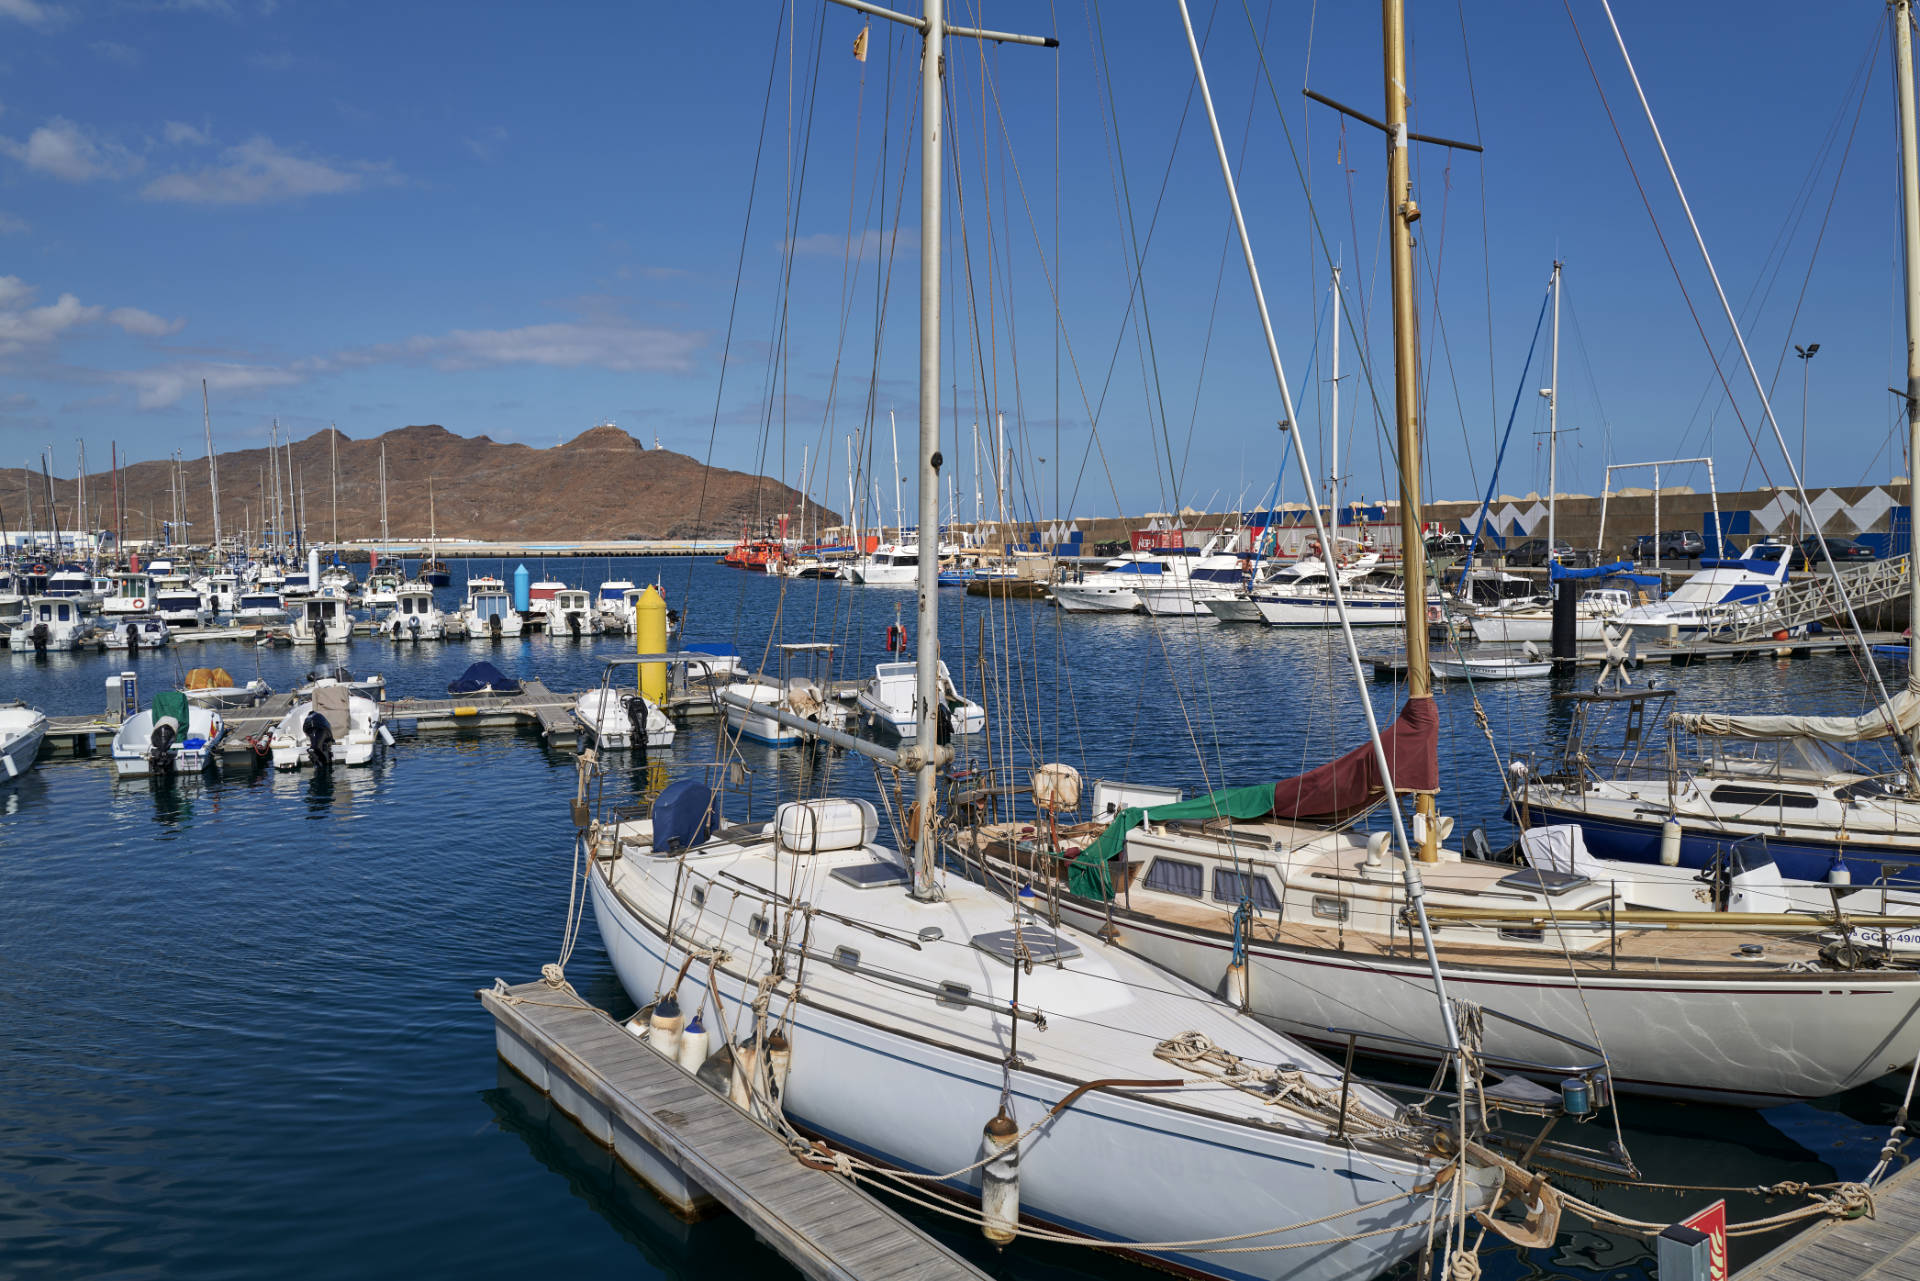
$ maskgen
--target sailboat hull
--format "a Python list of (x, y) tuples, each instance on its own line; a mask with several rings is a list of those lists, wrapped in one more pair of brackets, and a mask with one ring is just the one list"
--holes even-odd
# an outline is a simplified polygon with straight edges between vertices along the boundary
[[(1920, 974), (1779, 974), (1693, 979), (1582, 972), (1577, 981), (1566, 970), (1448, 964), (1442, 969), (1449, 997), (1530, 1022), (1606, 1051), (1618, 1088), (1634, 1092), (1755, 1107), (1829, 1096), (1910, 1066), (1920, 1046)], [(1265, 1023), (1305, 1041), (1344, 1047), (1347, 1031), (1357, 1032), (1359, 1049), (1390, 1057), (1423, 1060), (1433, 1057), (1387, 1037), (1443, 1041), (1425, 957), (1393, 957), (1255, 944), (1249, 947), (1252, 1012)], [(1232, 937), (1178, 926), (1115, 909), (1121, 946), (1206, 989), (1224, 991)], [(1559, 1041), (1488, 1016), (1483, 1047), (1489, 1055), (1571, 1066), (1589, 1056)], [(1076, 928), (1095, 930), (1107, 924), (1106, 905), (1064, 895), (1061, 917)], [(1553, 1083), (1556, 1072), (1532, 1073)]]
[[(1102, 1090), (1077, 1098), (1022, 1149), (1019, 1172), (1022, 1218), (1107, 1241), (1192, 1242), (1316, 1219), (1392, 1197), (1386, 1205), (1263, 1239), (1259, 1243), (1309, 1242), (1378, 1231), (1359, 1240), (1243, 1254), (1155, 1254), (1152, 1263), (1196, 1276), (1308, 1281), (1354, 1281), (1375, 1276), (1425, 1244), (1429, 1204), (1423, 1196), (1395, 1197), (1431, 1177), (1424, 1167), (1253, 1126)], [(981, 1158), (981, 1126), (1000, 1108), (1003, 1064), (811, 1001), (795, 1006), (784, 1111), (796, 1127), (888, 1167), (924, 1174), (960, 1170)], [(597, 863), (589, 882), (596, 920), (618, 977), (632, 1000), (646, 1003), (682, 967), (667, 958), (663, 929), (611, 889)], [(746, 1027), (752, 1020), (753, 986), (742, 978), (694, 964), (679, 982), (681, 1007), (724, 1011), (723, 1025)], [(1025, 1127), (1066, 1099), (1074, 1083), (1043, 1073), (1015, 1071), (1007, 1079), (1016, 1123)], [(964, 1201), (978, 1200), (981, 1174), (972, 1170), (939, 1184), (943, 1191)]]

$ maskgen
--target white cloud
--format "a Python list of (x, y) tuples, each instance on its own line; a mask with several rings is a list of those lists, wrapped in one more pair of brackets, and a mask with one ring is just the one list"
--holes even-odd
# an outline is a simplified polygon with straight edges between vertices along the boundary
[(902, 227), (897, 234), (870, 227), (850, 236), (839, 233), (820, 233), (799, 237), (787, 242), (787, 247), (796, 255), (829, 255), (840, 257), (850, 253), (859, 258), (875, 255), (890, 248), (897, 253), (912, 253), (917, 247), (917, 230)]
[(390, 165), (367, 162), (343, 163), (300, 156), (285, 150), (262, 135), (222, 151), (220, 163), (192, 171), (180, 171), (157, 178), (143, 188), (141, 194), (148, 200), (209, 204), (256, 204), (357, 191), (370, 182), (397, 182)]
[(474, 136), (463, 137), (461, 141), (466, 150), (480, 161), (490, 163), (497, 155), (501, 146), (510, 136), (504, 127), (495, 125)]
[(138, 308), (120, 307), (106, 313), (105, 319), (128, 334), (143, 337), (163, 337), (177, 332), (185, 326), (184, 318), (168, 320)]
[(76, 327), (106, 323), (136, 337), (159, 337), (177, 332), (186, 325), (184, 319), (169, 321), (142, 309), (127, 307), (111, 308), (83, 303), (73, 293), (64, 293), (52, 304), (36, 307), (30, 305), (37, 290), (16, 276), (0, 276), (0, 355), (14, 355), (35, 348), (45, 348)]
[(129, 67), (139, 65), (143, 59), (142, 53), (134, 47), (115, 41), (96, 41), (88, 46), (95, 55), (105, 60)]
[(30, 225), (23, 219), (17, 216), (0, 210), (0, 236), (27, 233), (30, 229)]
[(98, 178), (118, 177), (137, 171), (143, 162), (124, 147), (97, 139), (90, 130), (62, 117), (55, 117), (31, 133), (25, 142), (0, 137), (0, 152), (10, 156), (32, 169), (70, 182), (83, 182)]
[(206, 132), (188, 123), (177, 121), (167, 121), (163, 128), (164, 137), (169, 144), (202, 146), (210, 143), (212, 139)]
[(226, 363), (182, 363), (146, 369), (113, 372), (111, 380), (134, 389), (137, 408), (144, 410), (162, 409), (177, 403), (198, 388), (203, 378), (211, 391), (245, 391), (285, 387), (302, 381), (304, 375), (290, 368)]
[(0, 0), (0, 17), (19, 21), (28, 25), (44, 29), (62, 22), (67, 16), (65, 10), (57, 6), (42, 3), (38, 0)]
[(615, 323), (599, 324), (556, 323), (503, 330), (457, 330), (441, 336), (419, 336), (400, 343), (383, 344), (340, 355), (339, 363), (423, 362), (450, 371), (517, 365), (537, 365), (566, 368), (595, 367), (617, 371), (684, 372), (691, 368), (691, 357), (704, 340), (699, 334)]

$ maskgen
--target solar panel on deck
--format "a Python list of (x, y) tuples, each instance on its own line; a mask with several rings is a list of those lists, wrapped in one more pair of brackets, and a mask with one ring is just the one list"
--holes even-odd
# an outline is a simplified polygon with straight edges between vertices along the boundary
[(878, 861), (836, 868), (830, 873), (833, 878), (858, 888), (876, 888), (906, 884), (908, 880), (907, 872), (896, 864)]

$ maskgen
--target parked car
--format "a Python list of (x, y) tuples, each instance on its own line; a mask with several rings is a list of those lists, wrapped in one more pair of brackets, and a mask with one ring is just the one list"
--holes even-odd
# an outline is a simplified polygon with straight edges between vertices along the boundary
[[(1865, 562), (1876, 559), (1875, 553), (1867, 545), (1849, 537), (1834, 535), (1826, 537), (1827, 547), (1836, 565)], [(1817, 537), (1809, 535), (1797, 544), (1791, 562), (1791, 568), (1799, 569), (1823, 567), (1825, 562), (1819, 550)]]
[[(1661, 532), (1659, 539), (1659, 559), (1693, 559), (1704, 555), (1705, 545), (1700, 533), (1692, 530), (1671, 530)], [(1636, 557), (1643, 561), (1653, 559), (1654, 537), (1650, 534), (1639, 536), (1636, 547)]]
[(1439, 558), (1465, 556), (1472, 541), (1465, 535), (1455, 532), (1427, 535), (1424, 541), (1427, 554), (1430, 558)]
[[(1534, 537), (1509, 548), (1506, 553), (1505, 562), (1508, 566), (1542, 568), (1548, 564), (1547, 539)], [(1553, 558), (1563, 564), (1572, 564), (1575, 558), (1574, 549), (1567, 541), (1556, 539), (1553, 544)]]

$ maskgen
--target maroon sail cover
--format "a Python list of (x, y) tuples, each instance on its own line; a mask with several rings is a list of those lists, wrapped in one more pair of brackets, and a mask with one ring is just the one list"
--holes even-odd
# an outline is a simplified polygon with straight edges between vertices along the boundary
[[(1274, 787), (1273, 816), (1282, 820), (1334, 817), (1352, 813), (1377, 799), (1384, 791), (1374, 747), (1369, 740), (1329, 763), (1300, 776), (1278, 782)], [(1401, 792), (1432, 791), (1438, 788), (1437, 747), (1438, 716), (1433, 698), (1410, 699), (1394, 723), (1381, 734), (1395, 789)]]

